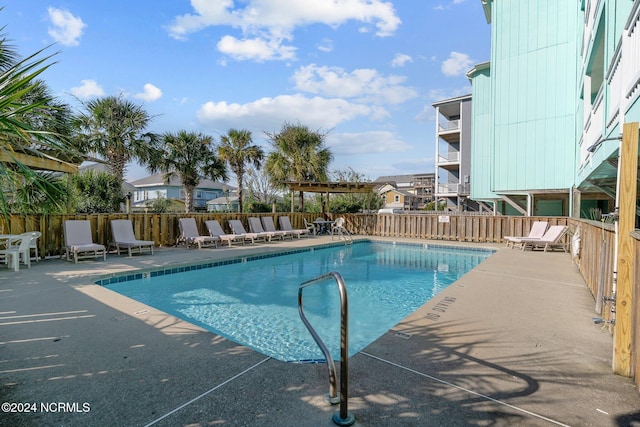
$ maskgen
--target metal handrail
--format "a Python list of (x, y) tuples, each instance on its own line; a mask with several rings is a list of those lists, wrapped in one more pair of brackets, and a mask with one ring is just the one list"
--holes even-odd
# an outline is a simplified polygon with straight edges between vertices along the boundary
[(336, 373), (335, 364), (329, 350), (323, 342), (304, 314), (302, 293), (304, 288), (314, 285), (332, 277), (337, 283), (340, 295), (341, 313), (341, 334), (340, 341), (341, 349), (340, 362), (341, 366), (340, 373), (340, 391), (339, 395), (340, 411), (335, 413), (332, 418), (335, 424), (342, 426), (351, 426), (355, 421), (355, 417), (348, 412), (348, 301), (346, 287), (342, 276), (337, 272), (330, 272), (300, 284), (298, 294), (298, 308), (301, 319), (322, 351), (326, 359), (329, 372), (329, 380), (330, 384), (328, 400), (332, 405), (338, 402), (336, 388)]

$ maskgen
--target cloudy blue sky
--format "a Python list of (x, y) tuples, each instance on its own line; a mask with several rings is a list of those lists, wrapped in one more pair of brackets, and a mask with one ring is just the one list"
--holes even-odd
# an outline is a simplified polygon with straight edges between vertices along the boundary
[[(471, 89), (465, 74), (474, 64), (490, 60), (490, 31), (479, 0), (128, 0), (92, 1), (82, 0), (23, 0), (9, 2), (0, 13), (6, 35), (24, 57), (50, 44), (55, 63), (43, 76), (57, 96), (79, 110), (82, 101), (106, 95), (122, 95), (142, 105), (154, 118), (150, 131), (173, 132), (183, 129), (204, 132), (217, 138), (231, 128), (252, 130), (255, 142), (270, 150), (264, 132), (278, 132), (285, 122), (298, 123), (327, 133), (327, 144), (335, 155), (331, 170), (353, 169), (372, 181), (380, 176), (434, 171), (435, 137), (433, 102), (470, 93)], [(129, 166), (126, 179), (133, 180), (147, 176), (147, 171), (136, 165)]]

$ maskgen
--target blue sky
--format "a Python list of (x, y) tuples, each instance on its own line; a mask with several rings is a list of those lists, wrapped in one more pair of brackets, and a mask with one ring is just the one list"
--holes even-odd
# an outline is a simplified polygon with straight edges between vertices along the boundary
[[(485, 19), (480, 0), (156, 0), (104, 1), (68, 0), (59, 1), (25, 0), (11, 2), (0, 11), (5, 33), (23, 57), (53, 43), (48, 52), (57, 52), (54, 65), (42, 75), (56, 95), (78, 110), (82, 102), (99, 96), (121, 95), (140, 104), (154, 117), (149, 131), (174, 132), (184, 129), (210, 134), (216, 139), (231, 128), (252, 130), (254, 142), (270, 149), (264, 132), (278, 132), (286, 121), (328, 133), (326, 141), (334, 156), (331, 171), (350, 168), (374, 181), (378, 176), (434, 172), (435, 138), (435, 101), (471, 93), (471, 87), (465, 73), (476, 64), (490, 59), (490, 28)], [(149, 174), (136, 164), (128, 166), (127, 180), (136, 180)]]

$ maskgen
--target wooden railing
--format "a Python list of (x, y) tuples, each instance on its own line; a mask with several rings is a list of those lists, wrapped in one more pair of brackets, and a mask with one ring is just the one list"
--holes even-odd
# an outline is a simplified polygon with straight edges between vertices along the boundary
[[(605, 297), (600, 314), (594, 311), (594, 317), (601, 317), (608, 330), (613, 333), (611, 303), (606, 299), (612, 296), (613, 282), (615, 233), (613, 225), (592, 221), (562, 217), (538, 217), (504, 216), (399, 214), (393, 215), (361, 214), (325, 214), (325, 218), (334, 219), (340, 216), (345, 217), (347, 229), (353, 234), (360, 235), (484, 243), (502, 243), (506, 235), (527, 236), (533, 222), (539, 220), (547, 221), (552, 225), (567, 225), (571, 228), (568, 238), (579, 230), (580, 250), (573, 258), (594, 298), (594, 307), (599, 298)], [(11, 215), (8, 222), (0, 216), (0, 234), (9, 233), (16, 234), (27, 231), (42, 231), (42, 237), (38, 242), (40, 253), (46, 256), (60, 256), (64, 240), (62, 225), (66, 219), (85, 219), (91, 222), (94, 242), (108, 245), (111, 239), (110, 220), (131, 218), (137, 238), (145, 240), (153, 240), (157, 246), (174, 246), (179, 236), (178, 219), (182, 217), (194, 217), (202, 234), (206, 231), (204, 221), (216, 218), (228, 232), (228, 219), (241, 219), (246, 225), (248, 216), (261, 216), (255, 214), (203, 213), (199, 214), (110, 214), (33, 216)], [(636, 384), (640, 385), (640, 232), (633, 235), (635, 244), (634, 263), (634, 273), (632, 334), (633, 340), (631, 354)], [(321, 215), (313, 213), (276, 213), (260, 215), (272, 215), (277, 225), (278, 217), (284, 215), (289, 216), (294, 228), (304, 228), (304, 219), (310, 222)]]

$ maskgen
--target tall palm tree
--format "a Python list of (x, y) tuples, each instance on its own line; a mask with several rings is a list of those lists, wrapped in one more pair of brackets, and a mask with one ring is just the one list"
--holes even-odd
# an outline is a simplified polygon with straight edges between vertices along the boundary
[(86, 111), (79, 114), (75, 119), (74, 123), (77, 129), (76, 142), (78, 149), (84, 152), (97, 154), (104, 160), (108, 167), (108, 172), (114, 175), (122, 182), (127, 164), (133, 160), (137, 160), (144, 164), (148, 161), (151, 154), (151, 146), (155, 141), (156, 135), (150, 132), (145, 132), (152, 119), (148, 112), (141, 106), (125, 99), (120, 96), (109, 96), (88, 101), (84, 106)]
[(20, 203), (16, 203), (20, 194), (38, 194), (39, 201), (61, 207), (64, 200), (62, 187), (48, 174), (42, 174), (27, 163), (23, 159), (36, 159), (59, 160), (63, 163), (79, 160), (79, 155), (69, 143), (65, 133), (68, 109), (53, 98), (43, 82), (36, 79), (53, 64), (47, 62), (54, 56), (42, 56), (46, 48), (19, 60), (19, 55), (4, 35), (0, 35), (0, 159), (0, 184), (3, 189), (0, 195), (0, 214), (7, 216), (10, 202), (13, 207), (20, 207)]
[(212, 180), (227, 180), (227, 172), (225, 163), (216, 156), (216, 151), (212, 137), (199, 133), (182, 130), (176, 133), (165, 133), (157, 145), (148, 162), (148, 168), (152, 174), (160, 172), (165, 174), (165, 180), (167, 184), (173, 176), (177, 176), (181, 179), (185, 195), (185, 209), (187, 213), (192, 211), (194, 190), (199, 184), (202, 176)]
[[(331, 152), (324, 144), (326, 134), (318, 131), (312, 131), (306, 126), (300, 124), (294, 125), (285, 123), (279, 133), (266, 133), (274, 149), (267, 157), (266, 164), (266, 170), (273, 180), (280, 183), (287, 181), (303, 182), (308, 181), (327, 181), (329, 163), (334, 159)], [(299, 198), (299, 209), (302, 213), (304, 207), (304, 195), (300, 191)]]
[(238, 212), (243, 212), (243, 182), (247, 164), (252, 164), (255, 168), (260, 168), (264, 155), (263, 149), (257, 145), (253, 144), (252, 135), (249, 130), (242, 130), (230, 129), (226, 135), (221, 136), (221, 141), (218, 150), (218, 155), (222, 161), (226, 161), (237, 178), (238, 192)]

